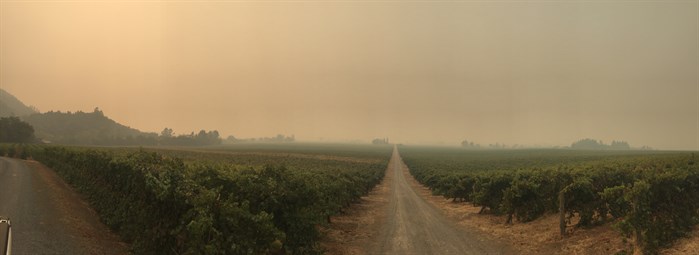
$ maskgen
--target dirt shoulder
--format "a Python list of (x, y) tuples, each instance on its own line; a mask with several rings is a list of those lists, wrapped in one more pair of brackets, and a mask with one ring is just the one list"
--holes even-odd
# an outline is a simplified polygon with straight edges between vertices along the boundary
[(18, 254), (128, 254), (128, 245), (120, 241), (119, 237), (101, 223), (97, 214), (85, 201), (52, 170), (35, 161), (11, 159), (2, 159), (9, 162), (9, 169), (14, 176), (15, 189), (8, 192), (20, 192), (19, 197), (15, 200), (16, 204), (8, 204), (7, 211), (12, 215), (13, 239), (13, 250)]
[(678, 255), (694, 255), (699, 254), (699, 225), (694, 227), (693, 231), (685, 238), (680, 239), (671, 247), (667, 249), (661, 251), (660, 254), (671, 255), (669, 254)]
[(328, 227), (320, 229), (324, 236), (320, 241), (320, 246), (327, 254), (352, 255), (368, 254), (369, 253), (367, 244), (379, 238), (379, 228), (386, 220), (387, 214), (384, 212), (388, 209), (390, 191), (393, 180), (393, 168), (390, 163), (383, 179), (367, 196), (361, 198), (359, 202), (352, 205), (342, 213), (331, 218), (331, 223)]

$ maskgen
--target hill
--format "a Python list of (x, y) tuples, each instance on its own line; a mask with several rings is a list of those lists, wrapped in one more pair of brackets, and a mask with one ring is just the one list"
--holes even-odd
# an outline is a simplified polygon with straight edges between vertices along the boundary
[(97, 108), (92, 112), (56, 112), (36, 113), (21, 118), (35, 128), (37, 137), (49, 142), (63, 144), (90, 145), (121, 146), (145, 145), (152, 146), (160, 145), (175, 146), (198, 146), (220, 144), (221, 141), (217, 130), (209, 131), (202, 130), (198, 133), (184, 134), (176, 136), (142, 132), (138, 130), (121, 124), (109, 118)]
[(79, 111), (74, 113), (68, 112), (53, 111), (41, 113), (33, 107), (28, 106), (7, 91), (0, 89), (0, 117), (17, 116), (34, 127), (36, 137), (46, 141), (64, 144), (99, 145), (149, 145), (156, 144), (157, 133), (145, 133), (138, 130), (121, 124), (105, 116), (103, 112), (96, 108), (94, 112), (88, 113)]
[(105, 116), (103, 112), (96, 108), (94, 112), (88, 113), (79, 111), (74, 113), (68, 112), (52, 111), (44, 113), (37, 113), (22, 117), (23, 120), (34, 126), (36, 132), (36, 136), (50, 142), (65, 144), (102, 145), (151, 145), (156, 143), (157, 134), (153, 133), (145, 133), (138, 130), (121, 124)]
[(0, 117), (19, 116), (23, 116), (38, 113), (38, 110), (32, 107), (26, 105), (11, 94), (0, 88)]
[(45, 142), (80, 145), (106, 145), (110, 146), (141, 145), (196, 146), (220, 144), (221, 140), (216, 130), (210, 131), (201, 130), (197, 133), (183, 134), (176, 136), (172, 136), (172, 129), (164, 129), (169, 131), (160, 136), (155, 133), (147, 133), (121, 124), (105, 116), (103, 112), (96, 107), (93, 112), (70, 112), (52, 111), (41, 113), (32, 107), (28, 107), (18, 99), (4, 90), (0, 90), (0, 117), (7, 116), (18, 116), (33, 127), (35, 136)]

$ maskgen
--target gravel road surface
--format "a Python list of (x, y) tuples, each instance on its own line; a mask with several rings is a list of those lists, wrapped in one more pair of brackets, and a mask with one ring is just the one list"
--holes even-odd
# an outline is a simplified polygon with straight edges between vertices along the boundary
[(405, 175), (409, 174), (407, 167), (403, 162), (397, 149), (395, 147), (389, 166), (394, 168), (388, 208), (388, 217), (381, 229), (381, 235), (370, 254), (400, 254), (404, 255), (417, 254), (439, 254), (443, 255), (456, 254), (513, 254), (506, 245), (490, 239), (474, 230), (462, 228), (455, 222), (448, 218), (438, 209), (428, 203), (414, 191), (407, 181)]
[(100, 221), (96, 214), (81, 197), (51, 170), (37, 162), (0, 157), (0, 215), (11, 218), (13, 236), (12, 249), (13, 255), (38, 254), (128, 254), (128, 247)]

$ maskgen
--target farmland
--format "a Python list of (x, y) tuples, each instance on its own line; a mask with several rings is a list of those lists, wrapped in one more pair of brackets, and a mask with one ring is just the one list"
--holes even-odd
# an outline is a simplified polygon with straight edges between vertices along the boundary
[(227, 151), (225, 147), (192, 151), (156, 148), (89, 148), (83, 147), (3, 145), (0, 154), (30, 157), (50, 167), (83, 195), (98, 213), (102, 221), (132, 245), (133, 252), (140, 254), (158, 254), (166, 250), (174, 253), (205, 254), (319, 253), (316, 243), (319, 236), (317, 227), (328, 224), (332, 215), (336, 214), (368, 192), (381, 180), (385, 172), (391, 147), (363, 146), (339, 147), (335, 145), (322, 145), (323, 154), (318, 152), (318, 146), (302, 146), (282, 151), (268, 151), (260, 150), (235, 148)]
[(404, 159), (415, 179), (432, 190), (433, 194), (440, 195), (458, 202), (464, 202), (464, 206), (478, 206), (483, 214), (505, 215), (505, 224), (516, 224), (532, 221), (549, 214), (559, 214), (561, 235), (566, 235), (566, 228), (592, 228), (609, 222), (627, 238), (635, 250), (652, 254), (688, 233), (699, 220), (699, 173), (694, 154), (689, 152), (605, 151), (547, 150), (482, 150), (474, 151), (452, 148), (406, 147), (400, 148)]
[[(84, 196), (105, 224), (130, 244), (132, 252), (139, 254), (160, 254), (164, 249), (176, 253), (199, 254), (321, 254), (322, 228), (331, 226), (334, 218), (358, 202), (380, 183), (388, 169), (388, 180), (373, 201), (373, 226), (354, 225), (368, 237), (351, 245), (365, 253), (408, 253), (418, 251), (432, 253), (468, 249), (509, 255), (507, 245), (497, 243), (506, 239), (463, 227), (433, 209), (415, 194), (421, 187), (409, 186), (409, 173), (432, 193), (451, 200), (451, 206), (475, 207), (478, 214), (499, 216), (502, 225), (521, 225), (554, 215), (561, 219), (553, 225), (564, 239), (576, 235), (575, 229), (593, 229), (611, 225), (625, 241), (624, 251), (654, 254), (690, 233), (699, 221), (699, 169), (693, 152), (651, 151), (593, 151), (546, 149), (496, 150), (468, 150), (460, 148), (401, 146), (391, 154), (391, 146), (327, 144), (266, 144), (262, 143), (198, 147), (80, 147), (0, 144), (0, 155), (34, 159), (49, 167)], [(424, 236), (448, 236), (456, 241), (435, 245), (448, 239), (429, 240)], [(355, 213), (343, 216), (345, 221)], [(470, 248), (454, 248), (456, 244)]]

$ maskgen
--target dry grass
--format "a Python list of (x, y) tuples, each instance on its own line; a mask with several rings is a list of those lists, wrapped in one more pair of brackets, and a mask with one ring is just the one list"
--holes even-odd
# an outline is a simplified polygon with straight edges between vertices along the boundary
[(694, 255), (699, 254), (699, 226), (695, 226), (691, 234), (687, 237), (679, 240), (671, 247), (667, 249), (661, 251), (660, 254), (671, 255), (669, 254), (684, 255)]

